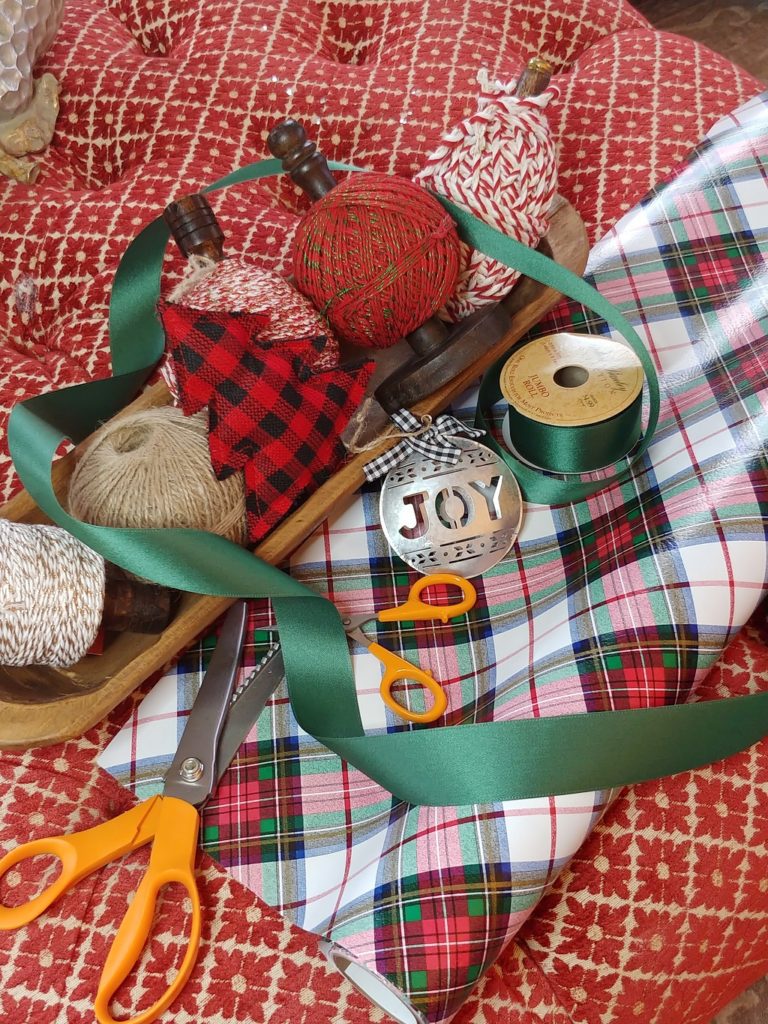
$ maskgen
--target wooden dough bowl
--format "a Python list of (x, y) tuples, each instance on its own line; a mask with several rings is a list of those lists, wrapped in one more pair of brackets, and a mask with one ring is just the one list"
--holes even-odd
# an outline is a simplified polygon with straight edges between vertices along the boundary
[[(12, 668), (0, 667), (0, 749), (18, 749), (52, 744), (81, 734), (100, 720), (154, 672), (168, 665), (232, 603), (232, 599), (185, 594), (172, 624), (161, 634), (152, 636), (127, 633), (111, 636), (102, 655), (89, 655), (68, 670), (45, 667)], [(333, 510), (337, 510), (364, 482), (363, 465), (395, 441), (383, 442), (379, 449), (350, 457), (339, 470), (255, 549), (255, 555), (273, 564), (279, 564), (298, 547)], [(509, 316), (509, 329), (469, 366), (461, 370), (454, 379), (414, 406), (416, 414), (440, 412), (551, 309), (560, 296), (553, 290), (526, 278), (520, 280), (503, 304)], [(539, 249), (578, 275), (583, 272), (589, 248), (582, 220), (571, 206), (559, 196), (553, 206), (548, 234)], [(24, 490), (0, 508), (0, 516), (13, 521), (29, 523), (49, 522)], [(170, 402), (170, 395), (161, 382), (147, 389), (118, 416)], [(62, 498), (78, 456), (78, 447), (56, 463), (53, 472), (57, 494)]]

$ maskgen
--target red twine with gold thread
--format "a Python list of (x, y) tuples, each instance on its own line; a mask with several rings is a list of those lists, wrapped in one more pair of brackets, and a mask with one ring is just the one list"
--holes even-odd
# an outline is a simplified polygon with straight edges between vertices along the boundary
[(426, 190), (403, 178), (377, 173), (353, 174), (308, 209), (297, 229), (294, 253), (294, 277), (297, 288), (312, 301), (341, 339), (366, 347), (388, 347), (419, 326), (446, 303), (455, 290), (461, 261), (460, 243), (452, 218)]

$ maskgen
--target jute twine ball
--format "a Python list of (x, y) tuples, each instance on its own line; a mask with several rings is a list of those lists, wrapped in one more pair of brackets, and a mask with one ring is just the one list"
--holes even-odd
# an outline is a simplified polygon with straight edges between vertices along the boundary
[(222, 482), (216, 479), (210, 461), (207, 437), (207, 417), (205, 411), (187, 418), (178, 408), (168, 406), (140, 412), (106, 424), (94, 437), (81, 457), (70, 481), (68, 505), (71, 515), (96, 525), (133, 528), (196, 528), (220, 534), (240, 544), (245, 540), (245, 506), (242, 474), (235, 474)]
[(363, 173), (350, 176), (309, 208), (296, 229), (293, 275), (297, 287), (323, 314), (338, 337), (363, 347), (388, 347), (429, 318), (449, 299), (455, 287), (460, 265), (460, 243), (453, 221), (437, 200), (419, 186), (403, 178), (377, 173)]

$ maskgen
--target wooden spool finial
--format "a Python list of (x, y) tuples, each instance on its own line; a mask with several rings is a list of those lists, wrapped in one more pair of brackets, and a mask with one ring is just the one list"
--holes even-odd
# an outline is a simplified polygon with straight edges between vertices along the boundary
[(336, 185), (336, 181), (329, 169), (325, 157), (319, 152), (315, 143), (309, 140), (302, 125), (293, 119), (286, 119), (275, 127), (268, 135), (267, 144), (272, 155), (281, 160), (283, 169), (289, 174), (291, 178), (307, 195), (314, 202), (326, 195)]
[(131, 578), (116, 566), (106, 563), (105, 593), (101, 624), (105, 630), (115, 632), (133, 632), (145, 634), (161, 633), (174, 618), (181, 599), (181, 592)]
[(163, 215), (173, 237), (184, 256), (199, 255), (218, 261), (223, 258), (223, 249), (224, 235), (210, 206), (204, 195), (198, 193), (187, 196), (168, 204)]
[[(279, 123), (269, 134), (267, 144), (273, 156), (281, 159), (283, 168), (313, 202), (321, 199), (337, 185), (336, 181), (329, 169), (325, 158), (319, 151), (315, 143), (308, 139), (304, 127), (292, 118)], [(447, 328), (436, 316), (432, 316), (422, 325), (407, 335), (407, 341), (418, 354), (426, 355), (440, 349), (448, 333)]]
[(518, 99), (540, 94), (549, 85), (554, 68), (547, 60), (541, 57), (534, 57), (529, 60), (517, 83), (514, 94)]

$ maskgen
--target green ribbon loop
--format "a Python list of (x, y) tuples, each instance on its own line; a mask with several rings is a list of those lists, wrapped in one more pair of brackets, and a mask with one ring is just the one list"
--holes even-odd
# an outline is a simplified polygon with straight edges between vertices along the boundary
[[(97, 527), (70, 517), (55, 497), (50, 466), (63, 439), (81, 440), (124, 406), (143, 385), (163, 351), (164, 338), (154, 313), (160, 285), (160, 271), (168, 233), (161, 217), (144, 228), (127, 249), (116, 274), (110, 310), (113, 377), (35, 397), (13, 407), (8, 426), (8, 445), (20, 479), (45, 515), (113, 562), (164, 585), (200, 594), (272, 598), (278, 625), (292, 704), (299, 726), (401, 799), (418, 804), (463, 804), (608, 789), (706, 764), (749, 746), (768, 732), (768, 693), (710, 703), (423, 729), (365, 735), (359, 714), (347, 640), (336, 607), (284, 573), (223, 538), (199, 530), (146, 530)], [(632, 343), (646, 370), (651, 408), (639, 456), (650, 441), (658, 411), (658, 389), (651, 360), (630, 324), (586, 282), (546, 258), (499, 233), (445, 200), (467, 243), (595, 310)], [(211, 185), (206, 192), (280, 173), (278, 161), (268, 160), (240, 169)], [(349, 165), (332, 163), (332, 170), (357, 170)], [(567, 501), (579, 497), (571, 487)]]

